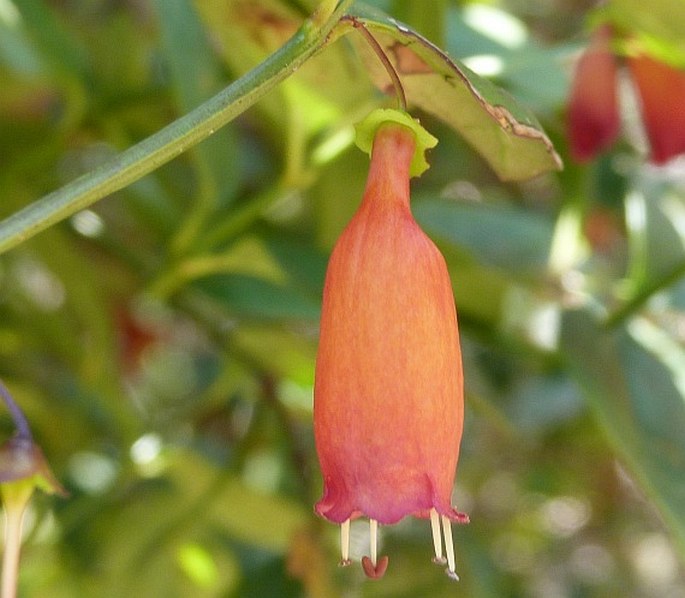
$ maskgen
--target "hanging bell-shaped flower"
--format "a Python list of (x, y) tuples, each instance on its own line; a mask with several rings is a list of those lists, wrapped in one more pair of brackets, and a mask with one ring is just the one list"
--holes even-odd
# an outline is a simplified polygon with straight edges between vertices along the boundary
[(430, 518), (437, 562), (446, 562), (449, 575), (456, 577), (451, 522), (467, 523), (468, 517), (452, 508), (451, 499), (463, 423), (463, 380), (456, 311), (450, 280), (443, 256), (417, 224), (410, 211), (409, 178), (427, 169), (423, 151), (438, 142), (405, 113), (384, 109), (371, 114), (358, 129), (358, 143), (362, 149), (372, 149), (370, 171), (362, 204), (340, 237), (331, 256), (325, 282), (314, 392), (314, 425), (316, 445), (324, 481), (324, 495), (315, 508), (318, 514), (341, 526), (342, 563), (348, 564), (350, 520), (364, 515), (370, 520), (371, 556), (361, 562), (368, 577), (381, 577), (387, 566), (387, 557), (378, 558), (376, 538), (378, 524), (393, 524), (408, 515)]

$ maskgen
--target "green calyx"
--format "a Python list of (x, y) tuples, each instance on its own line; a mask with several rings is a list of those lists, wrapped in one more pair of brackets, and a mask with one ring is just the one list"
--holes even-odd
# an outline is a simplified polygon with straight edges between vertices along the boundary
[(424, 155), (426, 150), (437, 146), (438, 140), (434, 137), (406, 112), (394, 109), (385, 109), (379, 108), (372, 112), (356, 125), (356, 144), (362, 151), (371, 154), (374, 139), (377, 131), (381, 125), (388, 123), (394, 123), (404, 126), (413, 132), (415, 140), (415, 152), (410, 167), (410, 175), (417, 178), (430, 167)]

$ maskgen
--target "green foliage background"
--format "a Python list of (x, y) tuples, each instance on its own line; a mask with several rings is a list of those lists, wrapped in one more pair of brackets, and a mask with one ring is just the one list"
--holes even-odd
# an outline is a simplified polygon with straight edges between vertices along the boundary
[[(518, 183), (503, 183), (455, 131), (431, 115), (416, 112), (441, 142), (431, 155), (432, 169), (413, 186), (415, 216), (444, 252), (453, 277), (465, 358), (467, 419), (454, 499), (473, 521), (455, 532), (461, 582), (455, 586), (430, 562), (431, 542), (427, 522), (408, 521), (382, 531), (383, 552), (390, 555), (390, 570), (382, 582), (366, 583), (359, 567), (338, 569), (337, 529), (312, 515), (320, 489), (311, 425), (311, 395), (321, 290), (328, 252), (361, 198), (369, 159), (351, 145), (351, 125), (387, 99), (375, 90), (351, 41), (345, 38), (327, 48), (255, 106), (201, 144), (156, 171), (0, 256), (0, 375), (24, 410), (55, 473), (72, 494), (68, 499), (37, 496), (27, 517), (20, 596), (313, 596), (683, 596), (685, 591), (685, 294), (685, 171), (682, 160), (660, 170), (647, 165), (633, 107), (626, 110), (627, 135), (609, 154), (582, 168), (568, 158), (563, 119), (573, 59), (587, 39), (589, 1), (503, 0), (482, 5), (444, 0), (381, 0), (373, 3), (478, 70), (474, 57), (488, 55), (499, 67), (492, 79), (534, 112), (565, 161), (565, 170)], [(90, 0), (0, 0), (0, 217), (5, 217), (103, 163), (187, 112), (254, 66), (285, 42), (317, 3), (303, 0)], [(655, 0), (646, 13), (631, 0), (615, 0), (611, 16), (672, 51), (685, 37), (685, 7), (677, 0)], [(353, 551), (357, 558), (366, 551), (364, 525), (354, 525)], [(13, 432), (8, 415), (0, 421), (6, 437)]]

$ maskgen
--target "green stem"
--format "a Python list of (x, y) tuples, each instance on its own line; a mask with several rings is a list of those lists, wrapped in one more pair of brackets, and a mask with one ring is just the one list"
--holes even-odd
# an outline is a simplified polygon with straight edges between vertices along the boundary
[[(338, 6), (340, 0), (321, 0), (316, 10), (311, 18), (312, 22), (317, 26), (322, 27), (332, 16), (338, 8), (338, 14), (342, 14), (340, 6)], [(341, 5), (349, 6), (352, 2), (340, 2)]]
[(605, 325), (608, 328), (614, 328), (622, 324), (632, 316), (650, 300), (652, 296), (674, 284), (682, 278), (685, 273), (685, 262), (681, 262), (662, 276), (653, 282), (644, 286), (640, 289), (629, 299), (606, 318)]
[(283, 184), (279, 183), (274, 187), (269, 188), (253, 197), (249, 202), (235, 209), (230, 216), (219, 221), (216, 226), (206, 231), (196, 245), (196, 251), (201, 252), (211, 252), (232, 239), (248, 227), (263, 214), (273, 203), (293, 192)]
[(151, 296), (166, 299), (191, 281), (204, 277), (225, 272), (235, 271), (239, 265), (235, 257), (229, 254), (212, 254), (186, 258), (178, 267), (170, 271), (167, 275), (160, 277), (148, 291)]
[(148, 290), (151, 295), (160, 298), (168, 298), (186, 284), (200, 277), (235, 270), (237, 265), (235, 257), (224, 253), (212, 253), (221, 246), (226, 244), (263, 214), (269, 206), (289, 192), (287, 187), (279, 185), (253, 197), (250, 202), (234, 211), (230, 218), (222, 219), (217, 227), (206, 232), (198, 243), (195, 256), (188, 256), (157, 278)]
[(334, 2), (326, 0), (312, 18), (308, 19), (287, 43), (258, 66), (188, 114), (110, 160), (97, 169), (36, 201), (0, 223), (0, 253), (7, 251), (47, 228), (136, 181), (200, 142), (239, 115), (265, 95), (279, 83), (295, 72), (301, 65), (327, 43), (329, 34), (353, 0), (341, 0), (331, 13)]

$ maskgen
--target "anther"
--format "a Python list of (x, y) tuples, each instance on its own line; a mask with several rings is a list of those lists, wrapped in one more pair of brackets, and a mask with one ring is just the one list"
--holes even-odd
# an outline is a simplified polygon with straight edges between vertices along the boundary
[(430, 513), (430, 519), (435, 555), (432, 562), (439, 564), (445, 564), (447, 559), (443, 556), (442, 541), (442, 537), (440, 525), (440, 517), (435, 508), (431, 508)]
[(342, 523), (340, 527), (341, 557), (340, 566), (347, 566), (351, 564), (351, 561), (349, 557), (350, 539), (350, 519), (348, 519)]
[(455, 580), (460, 580), (456, 572), (456, 565), (454, 547), (450, 519), (443, 515), (441, 518), (447, 556), (447, 562), (448, 566), (446, 570), (449, 577)]

